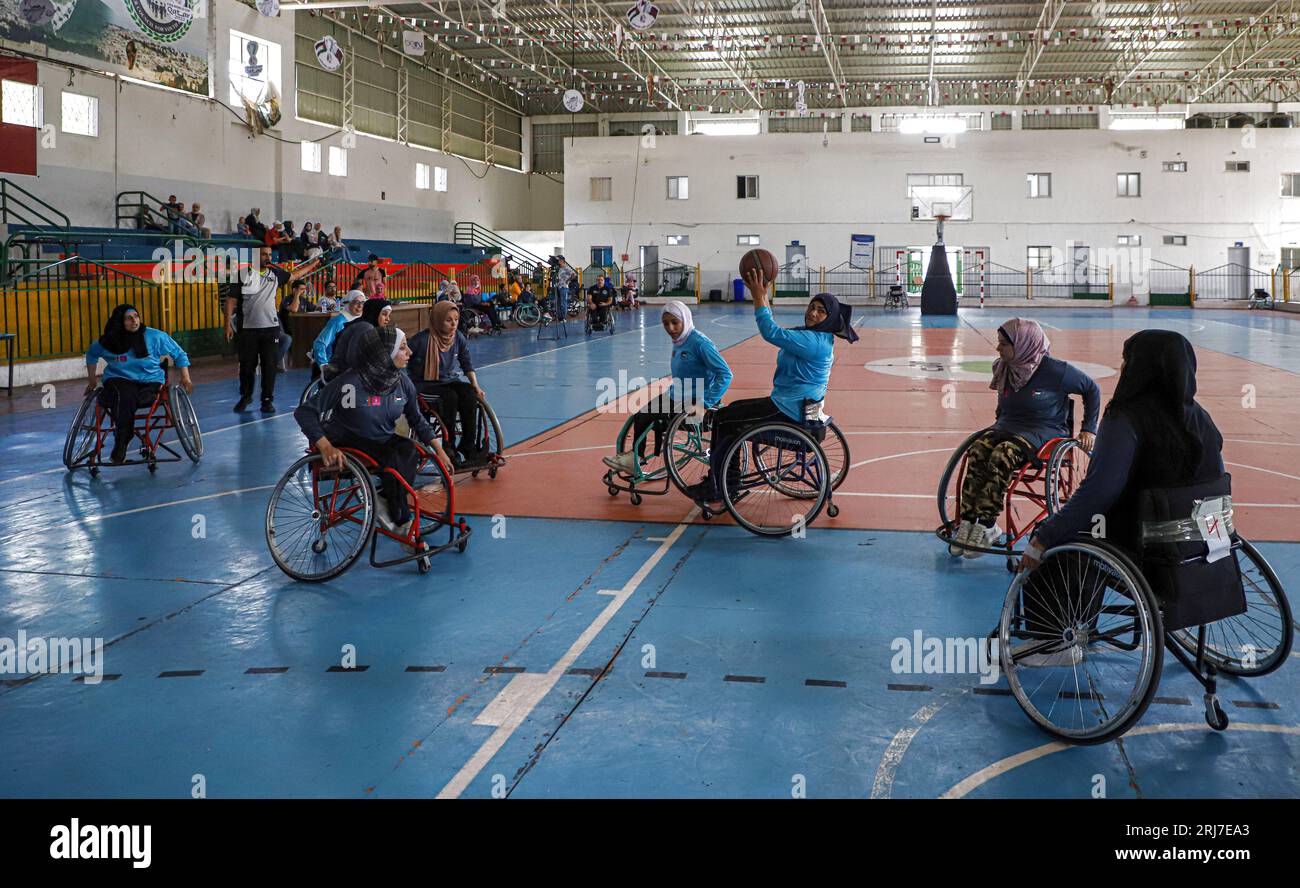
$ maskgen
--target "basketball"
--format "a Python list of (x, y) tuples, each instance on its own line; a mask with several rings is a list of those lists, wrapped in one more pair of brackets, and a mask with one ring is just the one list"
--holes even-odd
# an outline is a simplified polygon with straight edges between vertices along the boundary
[(750, 272), (755, 269), (761, 270), (765, 286), (769, 285), (778, 275), (778, 264), (772, 253), (763, 249), (753, 249), (744, 254), (739, 265), (739, 271), (742, 279), (747, 279)]

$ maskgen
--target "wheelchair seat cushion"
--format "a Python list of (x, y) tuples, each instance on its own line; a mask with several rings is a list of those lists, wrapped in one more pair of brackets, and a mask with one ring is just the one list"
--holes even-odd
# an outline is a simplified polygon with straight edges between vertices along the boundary
[[(1231, 476), (1226, 473), (1218, 478), (1185, 486), (1145, 489), (1138, 496), (1139, 514), (1143, 529), (1142, 562), (1144, 574), (1162, 605), (1166, 629), (1171, 630), (1201, 625), (1245, 613), (1246, 603), (1243, 582), (1237, 560), (1231, 553), (1214, 561), (1208, 560), (1209, 546), (1197, 533), (1169, 533), (1169, 528), (1186, 527), (1200, 503), (1225, 498), (1230, 507)], [(1229, 514), (1226, 523), (1231, 531)]]

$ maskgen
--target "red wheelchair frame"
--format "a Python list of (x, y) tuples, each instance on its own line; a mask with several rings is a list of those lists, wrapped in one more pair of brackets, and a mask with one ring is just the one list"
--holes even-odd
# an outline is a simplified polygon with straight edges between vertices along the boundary
[[(960, 524), (961, 507), (960, 498), (966, 475), (969, 449), (976, 440), (995, 430), (989, 426), (968, 436), (951, 457), (941, 479), (938, 491), (938, 507), (942, 523), (936, 530), (936, 535), (951, 546), (969, 551), (1006, 555), (1008, 570), (1016, 570), (1016, 557), (1023, 551), (1016, 546), (1030, 536), (1038, 523), (1055, 512), (1077, 489), (1086, 473), (1086, 453), (1076, 438), (1057, 437), (1049, 440), (1012, 476), (1004, 500), (1005, 543), (997, 547), (984, 547), (955, 543), (953, 537)], [(1031, 517), (1023, 517), (1016, 506), (1021, 503), (1029, 504)], [(955, 506), (949, 511), (950, 498)], [(955, 496), (949, 494), (950, 489), (955, 489)]]
[[(150, 472), (156, 472), (158, 462), (180, 462), (186, 457), (197, 464), (203, 453), (201, 433), (189, 394), (180, 385), (163, 382), (150, 405), (137, 405), (132, 435), (141, 443), (138, 449), (141, 458), (125, 460), (121, 463), (103, 462), (100, 457), (105, 442), (116, 434), (111, 415), (98, 401), (102, 384), (86, 396), (67, 435), (63, 457), (65, 467), (71, 471), (86, 465), (92, 477), (98, 476), (100, 466), (147, 465)], [(165, 431), (176, 429), (177, 440), (185, 454), (178, 452), (162, 440)], [(169, 455), (159, 457), (160, 450)], [(182, 422), (177, 422), (178, 414), (182, 416)]]
[[(353, 564), (366, 544), (364, 538), (342, 560), (320, 575), (309, 575), (294, 570), (282, 559), (273, 518), (285, 484), (305, 462), (311, 461), (312, 523), (319, 529), (320, 537), (309, 545), (319, 555), (328, 547), (324, 533), (347, 522), (359, 524), (370, 541), (370, 565), (381, 568), (416, 560), (419, 571), (425, 573), (431, 570), (431, 557), (453, 547), (459, 552), (465, 551), (472, 529), (455, 511), (455, 495), (451, 475), (436, 454), (414, 442), (420, 458), (417, 471), (431, 463), (435, 466), (446, 490), (447, 504), (444, 512), (429, 511), (422, 507), (418, 492), (393, 468), (380, 469), (376, 460), (362, 451), (347, 447), (338, 448), (346, 457), (345, 470), (325, 468), (319, 453), (314, 447), (308, 448), (305, 456), (292, 466), (277, 485), (267, 506), (266, 531), (268, 545), (277, 564), (288, 575), (303, 581), (322, 581), (340, 575)], [(379, 489), (374, 481), (385, 473), (392, 474), (411, 501), (413, 517), (409, 531), (404, 535), (387, 530), (374, 519), (375, 510), (381, 507)], [(357, 474), (348, 462), (364, 472), (369, 491), (362, 491), (359, 484), (335, 488), (324, 495), (320, 489), (321, 479), (337, 479), (346, 471)], [(411, 550), (400, 557), (384, 560), (378, 559), (377, 546), (381, 534)], [(424, 539), (443, 528), (449, 530), (446, 543), (432, 546)], [(296, 531), (290, 531), (290, 537), (302, 536)]]
[[(456, 474), (471, 473), (472, 477), (477, 478), (480, 471), (487, 469), (490, 478), (495, 479), (498, 472), (506, 463), (506, 459), (501, 453), (503, 446), (499, 424), (489, 404), (481, 399), (477, 399), (479, 442), (487, 452), (486, 462), (475, 464), (463, 464), (455, 469)], [(437, 409), (429, 400), (430, 396), (417, 394), (418, 405), (422, 414), (433, 422), (445, 447), (450, 450), (454, 439), (453, 426), (444, 421)]]

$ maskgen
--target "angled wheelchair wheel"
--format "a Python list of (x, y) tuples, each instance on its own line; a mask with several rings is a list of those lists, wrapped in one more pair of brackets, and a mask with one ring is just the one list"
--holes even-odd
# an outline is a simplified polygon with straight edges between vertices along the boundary
[(275, 563), (288, 575), (300, 581), (319, 582), (338, 576), (350, 567), (362, 553), (374, 530), (376, 497), (372, 480), (366, 469), (352, 456), (346, 454), (343, 468), (326, 470), (321, 455), (313, 453), (298, 460), (276, 484), (267, 507), (265, 525), (266, 541)]
[[(819, 444), (825, 457), (830, 477), (830, 488), (833, 492), (840, 486), (847, 474), (850, 457), (847, 441), (833, 422), (827, 425), (825, 435)], [(778, 479), (774, 479), (773, 484), (785, 495), (794, 498), (810, 498), (816, 494), (812, 489), (802, 483), (784, 484)]]
[[(1220, 672), (1243, 677), (1258, 677), (1273, 672), (1287, 660), (1294, 642), (1293, 616), (1286, 594), (1272, 567), (1249, 541), (1240, 539), (1241, 546), (1233, 550), (1241, 573), (1247, 606), (1245, 613), (1206, 625), (1205, 658)], [(1193, 657), (1196, 656), (1199, 633), (1197, 626), (1170, 631), (1171, 639)]]
[(191, 398), (182, 386), (178, 384), (169, 388), (170, 408), (178, 439), (187, 456), (195, 463), (200, 460), (204, 452), (201, 432)]
[(521, 303), (516, 308), (514, 312), (514, 320), (519, 326), (526, 327), (533, 327), (537, 325), (542, 315), (536, 305), (531, 303)]
[(418, 463), (415, 488), (421, 513), (421, 534), (427, 531), (426, 521), (433, 518), (440, 526), (451, 523), (452, 509), (453, 483), (448, 468), (435, 458), (432, 452), (421, 449), (421, 457)]
[(826, 456), (809, 432), (793, 424), (775, 422), (761, 424), (745, 432), (729, 447), (723, 463), (726, 468), (725, 483), (720, 484), (725, 506), (737, 523), (752, 533), (763, 536), (786, 536), (809, 527), (825, 505), (830, 492), (830, 481)]
[(100, 388), (98, 387), (85, 397), (66, 436), (63, 454), (63, 463), (68, 470), (72, 470), (79, 466), (92, 456), (98, 445), (98, 438), (96, 401)]
[(504, 451), (505, 447), (502, 431), (497, 416), (489, 403), (480, 400), (477, 407), (479, 444), (487, 453), (499, 455)]
[(325, 385), (324, 381), (320, 376), (309, 382), (302, 392), (299, 399), (299, 406), (306, 404), (309, 400), (313, 399)]
[(955, 529), (960, 520), (960, 499), (961, 489), (965, 479), (966, 461), (967, 452), (974, 442), (990, 430), (985, 428), (971, 434), (956, 448), (950, 458), (940, 479), (937, 495), (937, 503), (942, 526), (950, 530)]
[(676, 415), (669, 425), (665, 435), (665, 465), (672, 483), (685, 495), (687, 488), (700, 482), (708, 470), (711, 433), (705, 422), (690, 422), (690, 413), (683, 412)]
[(1086, 476), (1091, 456), (1076, 439), (1068, 439), (1055, 447), (1049, 460), (1046, 486), (1048, 511), (1053, 514), (1059, 511), (1070, 496), (1076, 492)]
[(1159, 608), (1151, 589), (1131, 560), (1107, 543), (1079, 540), (1047, 550), (1038, 569), (1017, 574), (1006, 594), (999, 626), (999, 659), (1014, 697), (1032, 721), (1049, 734), (1063, 741), (1085, 745), (1103, 743), (1122, 735), (1143, 716), (1159, 684), (1165, 638)]

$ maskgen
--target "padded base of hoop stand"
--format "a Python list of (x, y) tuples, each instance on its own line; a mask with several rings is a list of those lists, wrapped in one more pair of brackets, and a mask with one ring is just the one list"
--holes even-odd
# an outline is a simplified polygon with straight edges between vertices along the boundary
[(941, 242), (933, 246), (921, 294), (921, 315), (955, 315), (957, 311), (957, 297), (955, 287), (948, 264), (945, 245)]

